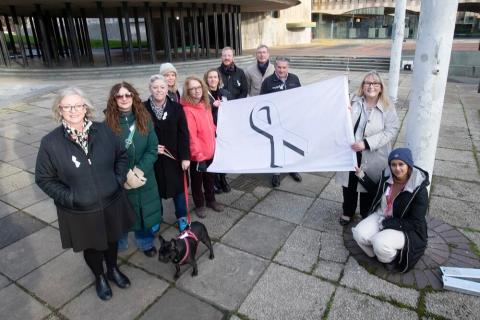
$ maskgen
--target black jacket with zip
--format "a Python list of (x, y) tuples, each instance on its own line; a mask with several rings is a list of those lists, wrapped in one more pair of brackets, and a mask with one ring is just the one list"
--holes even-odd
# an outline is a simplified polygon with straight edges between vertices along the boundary
[[(397, 196), (394, 200), (392, 216), (383, 220), (382, 224), (385, 229), (393, 229), (403, 232), (405, 236), (405, 244), (396, 260), (401, 272), (406, 272), (414, 266), (425, 252), (428, 238), (427, 231), (427, 225), (425, 217), (428, 209), (428, 194), (427, 187), (429, 184), (429, 173), (418, 167), (413, 167), (410, 177), (404, 189)], [(366, 175), (358, 181), (371, 193), (375, 193), (375, 197), (370, 212), (374, 212), (381, 204), (382, 196), (392, 180), (390, 176), (390, 171), (388, 168), (382, 173), (382, 178), (379, 183), (375, 183)]]
[(114, 133), (103, 123), (93, 122), (89, 130), (88, 145), (88, 157), (80, 146), (68, 136), (63, 126), (61, 125), (42, 138), (36, 162), (35, 181), (43, 191), (53, 199), (56, 205), (80, 213), (104, 209), (120, 192), (125, 181), (128, 168), (128, 157), (124, 146)]

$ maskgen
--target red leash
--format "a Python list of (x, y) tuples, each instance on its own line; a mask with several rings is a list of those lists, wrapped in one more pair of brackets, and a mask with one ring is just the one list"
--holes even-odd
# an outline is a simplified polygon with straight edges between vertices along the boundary
[[(183, 172), (183, 176), (184, 192), (186, 204), (187, 214), (187, 222), (190, 227), (191, 221), (189, 206), (189, 196), (188, 191), (187, 174), (187, 170), (182, 170)], [(177, 161), (177, 160), (165, 146), (164, 149), (165, 153), (162, 155), (164, 155), (172, 159)]]

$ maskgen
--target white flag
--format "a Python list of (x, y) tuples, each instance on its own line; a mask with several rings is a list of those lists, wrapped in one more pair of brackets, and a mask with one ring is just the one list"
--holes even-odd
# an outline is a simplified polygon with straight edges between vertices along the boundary
[(242, 99), (225, 102), (219, 107), (216, 146), (214, 159), (207, 171), (226, 173), (269, 173), (292, 172), (346, 171), (352, 171), (356, 163), (355, 153), (350, 147), (354, 141), (350, 112), (346, 109), (349, 103), (347, 77), (343, 76), (293, 89)]

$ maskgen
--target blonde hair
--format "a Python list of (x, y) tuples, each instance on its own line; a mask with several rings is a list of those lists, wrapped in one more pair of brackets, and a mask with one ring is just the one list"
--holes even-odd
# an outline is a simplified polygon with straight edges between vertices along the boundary
[(196, 81), (200, 83), (202, 87), (202, 95), (201, 100), (205, 105), (206, 109), (211, 109), (208, 93), (208, 88), (204, 81), (199, 78), (195, 76), (188, 76), (185, 80), (184, 85), (184, 89), (182, 93), (182, 99), (191, 104), (196, 104), (190, 96), (189, 93), (190, 89), (189, 85), (190, 81)]
[(378, 72), (374, 70), (372, 70), (365, 74), (365, 75), (356, 93), (357, 97), (363, 97), (364, 95), (363, 89), (365, 81), (366, 78), (370, 76), (374, 77), (376, 81), (380, 83), (382, 89), (378, 96), (378, 101), (380, 101), (383, 107), (387, 107), (390, 106), (390, 101), (388, 95), (389, 94), (386, 94), (387, 89), (383, 80)]
[(54, 101), (51, 109), (52, 109), (53, 118), (58, 122), (61, 122), (63, 118), (60, 112), (60, 102), (66, 97), (72, 95), (76, 95), (82, 98), (83, 101), (86, 106), (86, 112), (85, 117), (88, 119), (92, 119), (94, 116), (95, 109), (90, 101), (82, 90), (76, 87), (67, 87), (69, 88), (62, 89), (57, 95)]

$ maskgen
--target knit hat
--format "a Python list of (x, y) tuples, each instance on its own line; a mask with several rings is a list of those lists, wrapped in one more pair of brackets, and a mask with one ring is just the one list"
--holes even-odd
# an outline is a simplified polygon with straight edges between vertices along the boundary
[(173, 64), (169, 63), (164, 63), (160, 65), (160, 68), (159, 73), (162, 75), (164, 75), (169, 72), (174, 72), (177, 76), (177, 71)]
[(388, 158), (388, 163), (390, 164), (392, 160), (400, 160), (407, 164), (409, 167), (413, 167), (414, 164), (412, 154), (410, 149), (408, 148), (398, 148), (393, 150), (390, 154)]

